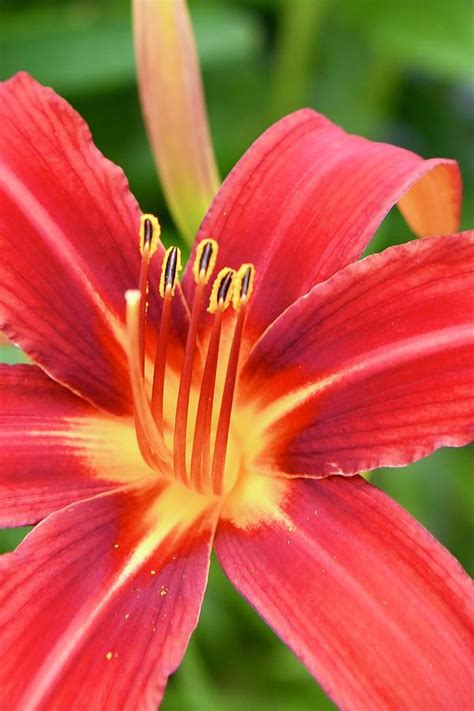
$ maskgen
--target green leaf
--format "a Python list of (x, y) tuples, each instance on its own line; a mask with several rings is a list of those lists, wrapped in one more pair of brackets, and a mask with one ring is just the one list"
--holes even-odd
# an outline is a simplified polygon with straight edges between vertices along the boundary
[(53, 85), (55, 89), (69, 93), (95, 90), (133, 80), (134, 66), (129, 14), (105, 12), (87, 5), (78, 5), (26, 9), (3, 14), (0, 18), (0, 64), (2, 77), (5, 78), (22, 69), (30, 72), (41, 82)]
[(261, 52), (263, 48), (263, 31), (256, 16), (235, 6), (196, 4), (189, 3), (201, 65), (204, 71), (211, 67), (235, 64), (244, 59), (248, 60)]
[[(109, 4), (95, 4), (74, 3), (65, 5), (24, 8), (0, 11), (0, 78), (5, 79), (20, 70), (26, 70), (41, 82), (51, 85), (58, 91), (69, 93), (94, 92), (135, 82), (135, 67), (129, 3)], [(257, 20), (252, 14), (234, 7), (215, 6), (197, 5), (192, 11), (201, 62), (204, 68), (218, 65), (235, 63), (260, 51), (263, 41)]]
[(341, 15), (367, 37), (373, 46), (385, 56), (401, 63), (406, 67), (418, 70), (424, 70), (437, 76), (449, 79), (464, 79), (472, 81), (473, 76), (474, 17), (473, 6), (471, 0), (430, 0), (389, 0), (385, 2), (370, 0), (352, 0), (338, 5)]
[(10, 529), (0, 531), (0, 553), (3, 553), (11, 551), (15, 549), (23, 539), (27, 533), (29, 533), (32, 529), (32, 527), (20, 527), (16, 528)]
[(8, 344), (6, 345), (0, 345), (0, 363), (14, 364), (17, 363), (28, 363), (29, 359), (20, 349), (13, 345)]

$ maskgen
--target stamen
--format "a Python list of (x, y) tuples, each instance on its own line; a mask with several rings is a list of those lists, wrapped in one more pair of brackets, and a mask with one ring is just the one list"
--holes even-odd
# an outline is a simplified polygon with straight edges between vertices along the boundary
[(233, 293), (233, 305), (235, 310), (238, 311), (241, 307), (246, 305), (251, 296), (253, 289), (255, 274), (255, 268), (253, 264), (243, 264), (237, 272), (235, 285)]
[(210, 440), (215, 383), (223, 313), (231, 301), (233, 281), (235, 274), (234, 270), (226, 268), (220, 271), (213, 285), (210, 301), (209, 309), (215, 316), (207, 353), (202, 380), (195, 426), (191, 464), (191, 480), (198, 490), (203, 491), (210, 474)]
[(235, 271), (228, 268), (224, 268), (219, 273), (213, 285), (208, 309), (209, 313), (214, 313), (225, 310), (228, 306), (232, 298), (232, 291), (231, 287), (235, 276)]
[(158, 220), (154, 215), (145, 213), (140, 216), (140, 230), (139, 234), (140, 240), (140, 252), (142, 257), (147, 249), (150, 254), (150, 258), (155, 253), (158, 247), (161, 230)]
[(255, 267), (251, 264), (243, 264), (237, 272), (233, 294), (233, 306), (238, 313), (229, 357), (217, 428), (214, 450), (211, 479), (214, 493), (220, 496), (223, 492), (225, 463), (234, 394), (243, 329), (246, 313), (246, 307), (252, 292), (255, 273)]
[(164, 428), (163, 408), (166, 361), (172, 299), (176, 288), (178, 273), (181, 269), (181, 253), (178, 247), (170, 247), (166, 252), (163, 260), (160, 283), (160, 294), (163, 299), (163, 304), (159, 334), (155, 359), (152, 390), (151, 407), (159, 433), (163, 436)]
[(165, 294), (169, 290), (172, 296), (174, 295), (178, 277), (178, 273), (182, 270), (181, 257), (181, 252), (178, 247), (172, 246), (166, 251), (162, 266), (159, 291), (162, 298), (165, 298)]
[(145, 328), (147, 304), (148, 282), (148, 274), (150, 261), (158, 246), (161, 229), (158, 220), (154, 215), (148, 214), (142, 214), (140, 219), (139, 244), (142, 257), (140, 270), (139, 283), (139, 290), (141, 297), (140, 304), (139, 331), (140, 357), (140, 361), (142, 373), (144, 369), (145, 345)]
[(193, 265), (193, 274), (196, 283), (208, 283), (209, 280), (215, 267), (218, 250), (218, 246), (216, 241), (210, 238), (208, 238), (203, 240), (198, 244)]
[(174, 468), (177, 477), (186, 483), (188, 480), (186, 458), (187, 431), (189, 404), (192, 376), (197, 340), (197, 333), (202, 307), (205, 286), (209, 280), (216, 263), (218, 247), (217, 243), (211, 239), (205, 239), (198, 245), (193, 265), (193, 273), (196, 284), (187, 339), (177, 402), (174, 433)]
[(128, 343), (128, 358), (129, 374), (134, 403), (134, 409), (137, 438), (140, 449), (145, 459), (150, 466), (155, 466), (159, 464), (167, 466), (171, 461), (170, 454), (161, 435), (156, 426), (145, 390), (140, 358), (139, 323), (141, 308), (141, 295), (139, 290), (129, 290), (125, 293), (126, 305), (126, 319)]

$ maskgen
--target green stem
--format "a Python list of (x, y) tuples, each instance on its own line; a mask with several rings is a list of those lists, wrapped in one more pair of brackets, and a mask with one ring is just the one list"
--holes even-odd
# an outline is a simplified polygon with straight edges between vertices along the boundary
[(280, 118), (283, 114), (301, 107), (305, 103), (314, 55), (315, 46), (326, 8), (329, 0), (282, 0), (282, 7), (279, 19), (280, 23), (271, 90), (272, 95), (271, 102), (272, 119)]

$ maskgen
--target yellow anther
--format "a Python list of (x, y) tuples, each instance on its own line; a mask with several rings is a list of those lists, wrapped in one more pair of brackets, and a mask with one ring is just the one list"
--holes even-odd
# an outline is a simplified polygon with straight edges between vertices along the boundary
[(140, 232), (139, 230), (140, 243), (139, 241), (141, 255), (143, 255), (146, 249), (148, 249), (150, 258), (154, 253), (158, 246), (161, 233), (161, 228), (158, 219), (154, 215), (145, 213), (140, 216)]
[(232, 297), (235, 275), (235, 270), (228, 268), (223, 268), (218, 274), (213, 284), (210, 299), (208, 310), (211, 313), (215, 313), (218, 311), (224, 311), (230, 304)]
[(193, 265), (193, 274), (196, 283), (202, 283), (207, 284), (215, 267), (218, 249), (218, 244), (214, 239), (208, 238), (201, 241), (196, 248), (196, 253)]
[(181, 251), (177, 246), (173, 246), (168, 248), (163, 259), (160, 282), (159, 289), (159, 293), (163, 299), (167, 293), (172, 296), (174, 295), (178, 278), (178, 273), (182, 270), (181, 257)]
[(248, 263), (246, 264), (242, 264), (236, 274), (233, 291), (233, 306), (235, 310), (239, 310), (243, 306), (247, 304), (252, 294), (255, 275), (255, 268), (253, 264)]

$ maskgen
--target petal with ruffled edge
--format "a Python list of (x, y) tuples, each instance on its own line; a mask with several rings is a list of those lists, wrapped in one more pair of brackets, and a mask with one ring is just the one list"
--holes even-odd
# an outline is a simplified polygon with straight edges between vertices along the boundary
[(472, 701), (473, 629), (471, 581), (456, 561), (427, 531), (386, 495), (360, 478), (331, 477), (323, 480), (281, 480), (280, 500), (271, 516), (268, 499), (260, 499), (261, 512), (254, 510), (254, 520), (236, 519), (220, 523), (215, 537), (218, 557), (229, 579), (305, 664), (341, 709), (468, 709)]
[[(257, 275), (247, 323), (248, 332), (260, 332), (290, 304), (313, 287), (359, 257), (389, 210), (405, 195), (401, 208), (410, 225), (420, 235), (448, 233), (458, 230), (461, 193), (459, 169), (454, 161), (440, 159), (424, 160), (408, 150), (350, 135), (314, 111), (306, 109), (287, 116), (265, 132), (244, 155), (223, 184), (199, 230), (198, 239), (211, 236), (220, 242), (218, 266), (239, 267), (242, 262), (254, 262)], [(188, 295), (193, 287), (189, 268), (185, 276), (185, 290)]]
[[(118, 413), (131, 411), (131, 403), (124, 348), (124, 291), (138, 285), (140, 258), (138, 247), (139, 208), (120, 169), (104, 158), (92, 142), (89, 130), (77, 113), (50, 89), (41, 86), (25, 73), (0, 84), (0, 285), (0, 328), (53, 377), (103, 408)], [(171, 339), (183, 343), (186, 331), (186, 310), (179, 297), (175, 300)], [(161, 306), (152, 288), (150, 318), (152, 323), (157, 323)], [(161, 245), (152, 267), (152, 279), (157, 286), (163, 251)]]
[(0, 372), (0, 526), (13, 526), (34, 524), (48, 514), (77, 500), (86, 498), (96, 493), (154, 475), (145, 464), (138, 449), (133, 422), (108, 416), (52, 380), (36, 366), (27, 365), (3, 366)]
[(3, 661), (0, 671), (0, 707), (10, 709), (56, 710), (76, 707), (78, 694), (89, 709), (156, 709), (168, 677), (179, 664), (198, 618), (207, 578), (215, 515), (197, 498), (175, 486), (160, 485), (146, 489), (127, 488), (73, 504), (43, 520), (15, 551), (0, 558), (0, 648)]
[(462, 446), (474, 437), (474, 365), (472, 357), (474, 344), (473, 302), (474, 286), (474, 232), (444, 237), (435, 237), (392, 248), (347, 267), (291, 306), (265, 333), (255, 347), (243, 371), (241, 397), (258, 397), (260, 402), (253, 416), (257, 425), (248, 446), (261, 451), (260, 466), (295, 475), (321, 476), (336, 473), (348, 474), (384, 466), (402, 466), (422, 457), (441, 446)]

